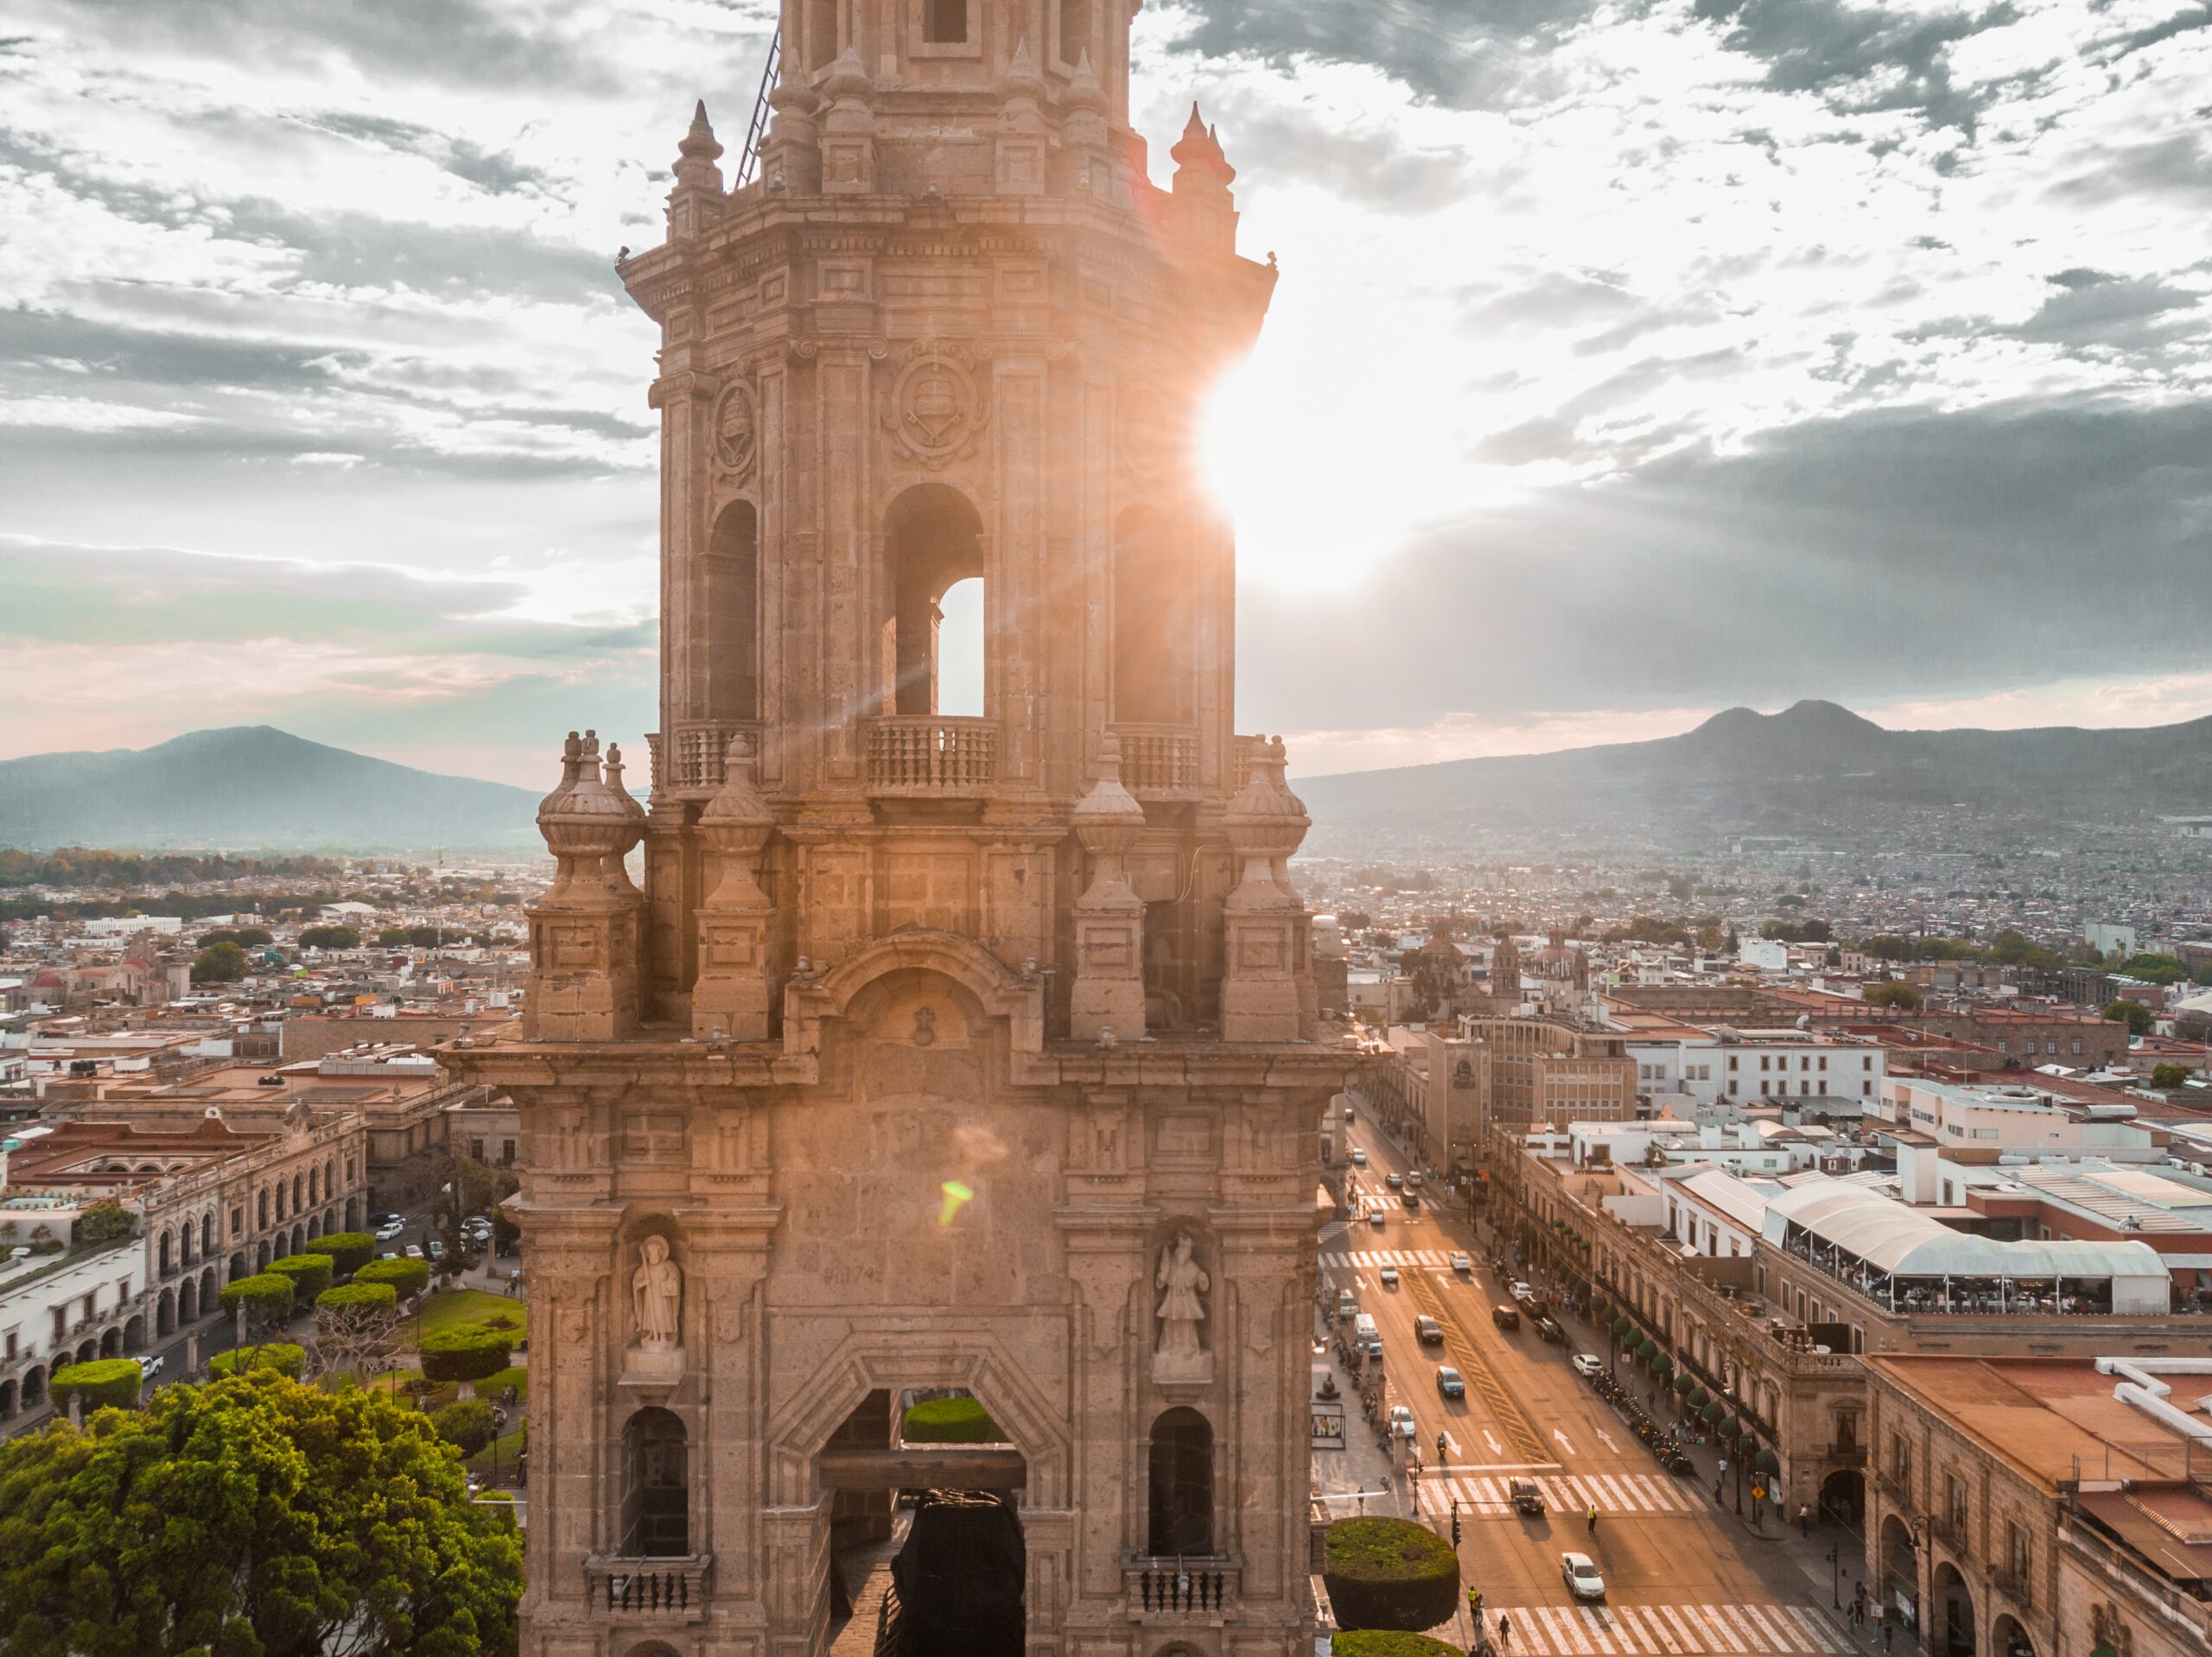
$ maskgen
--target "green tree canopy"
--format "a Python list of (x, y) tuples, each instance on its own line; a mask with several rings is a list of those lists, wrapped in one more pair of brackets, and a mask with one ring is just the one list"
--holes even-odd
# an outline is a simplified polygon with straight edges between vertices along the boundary
[(1885, 982), (1869, 986), (1863, 993), (1863, 999), (1869, 1006), (1892, 1007), (1904, 1011), (1912, 1011), (1920, 1008), (1923, 1000), (1920, 990), (1911, 984), (1902, 982)]
[(51, 1378), (51, 1393), (57, 1404), (65, 1405), (72, 1394), (81, 1397), (86, 1410), (101, 1407), (129, 1408), (137, 1404), (143, 1375), (135, 1358), (115, 1358), (59, 1367)]
[(2143, 1003), (2127, 1000), (2117, 1000), (2107, 1004), (2102, 1010), (2102, 1017), (2108, 1020), (2125, 1023), (2132, 1037), (2143, 1037), (2149, 1033), (2154, 1021), (2154, 1016), (2151, 1009)]
[(244, 978), (248, 968), (245, 952), (237, 943), (225, 939), (200, 950), (191, 970), (191, 981), (195, 983), (223, 983), (236, 982)]
[(334, 1273), (334, 1262), (330, 1256), (318, 1253), (306, 1253), (282, 1257), (271, 1261), (268, 1272), (288, 1278), (293, 1283), (295, 1302), (311, 1301), (330, 1285)]
[(1440, 1625), (1457, 1610), (1460, 1578), (1458, 1557), (1451, 1545), (1426, 1527), (1399, 1519), (1371, 1516), (1337, 1521), (1325, 1532), (1324, 1579), (1337, 1620), (1342, 1627), (1415, 1632)]
[(377, 935), (377, 943), (380, 947), (388, 948), (404, 947), (410, 943), (409, 929), (394, 927), (380, 930)]
[(1459, 1657), (1461, 1647), (1422, 1634), (1404, 1631), (1369, 1629), (1339, 1629), (1332, 1635), (1330, 1657)]
[(474, 1456), (489, 1445), (495, 1433), (491, 1404), (480, 1400), (462, 1400), (445, 1406), (433, 1414), (433, 1425), (440, 1438), (457, 1448), (464, 1457)]
[(512, 1330), (480, 1325), (467, 1325), (425, 1333), (421, 1342), (423, 1375), (433, 1381), (475, 1381), (507, 1368), (514, 1336)]
[(132, 1235), (137, 1226), (137, 1216), (113, 1197), (105, 1197), (88, 1205), (80, 1215), (78, 1224), (79, 1238), (86, 1242), (106, 1241)]
[(969, 1396), (920, 1400), (905, 1411), (901, 1434), (909, 1443), (1006, 1443), (1006, 1435), (989, 1415), (981, 1401)]
[(2169, 954), (2157, 953), (2138, 953), (2128, 959), (2119, 970), (2128, 976), (2158, 985), (2169, 986), (2184, 980), (2190, 976), (2188, 969), (2179, 959)]
[(396, 1309), (397, 1292), (391, 1284), (356, 1282), (325, 1289), (316, 1296), (315, 1304), (317, 1310), (346, 1308)]
[(2160, 1063), (2153, 1066), (2151, 1076), (2151, 1083), (2153, 1088), (2160, 1089), (2179, 1089), (2185, 1084), (2189, 1073), (2187, 1067), (2177, 1063)]
[(302, 929), (299, 941), (302, 948), (337, 950), (347, 950), (359, 947), (359, 933), (353, 927), (342, 925), (318, 925)]
[(375, 1252), (376, 1240), (372, 1234), (365, 1232), (344, 1232), (328, 1234), (307, 1244), (307, 1253), (326, 1255), (332, 1260), (334, 1275), (343, 1276), (353, 1273), (369, 1262)]
[(208, 1367), (211, 1376), (225, 1379), (240, 1372), (241, 1366), (246, 1373), (266, 1369), (297, 1381), (304, 1372), (305, 1349), (296, 1343), (272, 1343), (220, 1352), (209, 1358)]
[(245, 1310), (249, 1327), (266, 1330), (281, 1325), (290, 1314), (296, 1294), (291, 1278), (272, 1272), (241, 1278), (225, 1286), (219, 1294), (219, 1301), (225, 1312), (236, 1316), (241, 1306)]
[(356, 1284), (385, 1283), (391, 1285), (402, 1298), (417, 1295), (428, 1286), (430, 1274), (427, 1260), (403, 1257), (391, 1260), (374, 1260), (358, 1268), (353, 1276)]
[(319, 1657), (330, 1651), (435, 1657), (513, 1653), (522, 1576), (519, 1545), (509, 1526), (470, 1503), (459, 1457), (418, 1415), (371, 1391), (320, 1392), (267, 1373), (162, 1391), (143, 1413), (103, 1416), (90, 1432), (60, 1425), (0, 1445), (0, 1618), (12, 1657)]

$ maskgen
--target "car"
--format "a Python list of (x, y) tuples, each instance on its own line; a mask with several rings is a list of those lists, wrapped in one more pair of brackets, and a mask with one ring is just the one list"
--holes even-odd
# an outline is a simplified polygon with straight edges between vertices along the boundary
[(1378, 1336), (1368, 1338), (1362, 1345), (1365, 1358), (1370, 1362), (1380, 1364), (1383, 1359), (1383, 1346)]
[(1576, 1600), (1603, 1601), (1606, 1595), (1602, 1577), (1598, 1568), (1586, 1554), (1569, 1551), (1561, 1554), (1560, 1562), (1561, 1575), (1572, 1596)]
[(390, 1211), (378, 1211), (367, 1216), (370, 1225), (373, 1228), (380, 1229), (387, 1226), (398, 1226), (404, 1224), (404, 1216)]
[(1394, 1289), (1399, 1286), (1400, 1279), (1397, 1268), (1393, 1266), (1386, 1266), (1381, 1269), (1379, 1275), (1380, 1281), (1385, 1287)]
[(1360, 1309), (1357, 1296), (1349, 1291), (1339, 1291), (1337, 1305), (1337, 1316), (1339, 1322), (1347, 1321), (1357, 1317)]
[(1389, 1416), (1389, 1428), (1393, 1434), (1410, 1441), (1417, 1436), (1418, 1429), (1414, 1414), (1409, 1406), (1402, 1404), (1390, 1406)]
[(1533, 1478), (1517, 1477), (1509, 1481), (1509, 1497), (1510, 1504), (1516, 1511), (1527, 1515), (1540, 1516), (1545, 1512), (1544, 1498)]
[(1378, 1230), (1382, 1229), (1385, 1224), (1385, 1216), (1382, 1210), (1378, 1208), (1370, 1211), (1368, 1216), (1369, 1223), (1371, 1228)]
[(1465, 1384), (1459, 1372), (1453, 1366), (1440, 1365), (1436, 1371), (1436, 1381), (1440, 1395), (1452, 1399), (1464, 1399), (1465, 1393)]
[(446, 1250), (442, 1241), (433, 1238), (427, 1244), (428, 1257), (433, 1260), (442, 1260)]
[(1395, 1191), (1403, 1189), (1404, 1182), (1402, 1176), (1393, 1171), (1386, 1175), (1386, 1184), (1391, 1190)]
[(162, 1355), (138, 1355), (137, 1361), (142, 1374), (142, 1381), (149, 1380), (162, 1372), (164, 1362)]
[(1363, 1168), (1367, 1165), (1367, 1154), (1363, 1148), (1355, 1147), (1351, 1151), (1351, 1162), (1353, 1166)]
[(1605, 1364), (1597, 1355), (1586, 1353), (1578, 1353), (1571, 1358), (1571, 1366), (1577, 1374), (1586, 1379), (1592, 1379), (1604, 1373)]
[(1424, 1184), (1424, 1176), (1418, 1169), (1408, 1171), (1403, 1183), (1408, 1190), (1418, 1190), (1422, 1189)]
[(1510, 1286), (1510, 1292), (1512, 1299), (1519, 1303), (1526, 1303), (1533, 1298), (1534, 1291), (1531, 1286), (1524, 1281), (1514, 1281)]
[(1449, 1258), (1450, 1267), (1454, 1273), (1463, 1275), (1471, 1275), (1472, 1267), (1471, 1256), (1464, 1252), (1453, 1252)]
[(1520, 1315), (1518, 1310), (1511, 1305), (1501, 1303), (1493, 1307), (1492, 1315), (1494, 1324), (1502, 1329), (1515, 1330), (1519, 1327)]
[(386, 1249), (379, 1252), (377, 1257), (383, 1260), (396, 1260), (403, 1257), (401, 1252), (396, 1249)]
[(1421, 1200), (1419, 1195), (1408, 1190), (1402, 1197), (1402, 1206), (1407, 1213), (1418, 1213), (1421, 1208)]
[(1347, 1106), (1343, 1112), (1343, 1121), (1348, 1124), (1354, 1122), (1356, 1119), (1356, 1111), (1352, 1107)]
[(1444, 1342), (1444, 1334), (1438, 1319), (1432, 1316), (1423, 1315), (1416, 1317), (1415, 1330), (1418, 1341), (1423, 1345), (1441, 1345)]
[(405, 1246), (404, 1252), (405, 1258), (419, 1260), (425, 1258), (422, 1247), (411, 1243)]
[(1541, 1339), (1547, 1343), (1564, 1344), (1568, 1337), (1562, 1326), (1547, 1314), (1538, 1312), (1534, 1318), (1534, 1326)]

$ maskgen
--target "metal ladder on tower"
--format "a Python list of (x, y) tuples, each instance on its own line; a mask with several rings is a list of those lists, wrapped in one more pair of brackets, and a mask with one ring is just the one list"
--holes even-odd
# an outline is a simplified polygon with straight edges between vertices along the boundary
[(752, 181), (758, 167), (760, 149), (770, 116), (769, 97), (777, 82), (781, 59), (781, 33), (779, 25), (771, 42), (737, 171), (735, 183), (740, 187)]

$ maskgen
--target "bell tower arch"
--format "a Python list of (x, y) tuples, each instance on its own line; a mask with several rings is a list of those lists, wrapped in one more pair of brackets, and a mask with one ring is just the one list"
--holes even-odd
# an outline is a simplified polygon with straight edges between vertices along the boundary
[[(559, 874), (531, 916), (532, 968), (521, 1034), (450, 1044), (454, 1069), (512, 1093), (524, 1114), (522, 1220), (537, 1318), (526, 1652), (614, 1657), (650, 1638), (683, 1653), (820, 1653), (848, 1596), (843, 1545), (895, 1525), (892, 1486), (966, 1476), (979, 1491), (931, 1522), (1001, 1536), (1029, 1654), (1310, 1651), (1306, 1542), (1307, 1337), (1319, 1120), (1353, 1061), (1315, 1014), (1308, 916), (1289, 867), (1307, 825), (1276, 740), (1235, 731), (1233, 532), (1198, 481), (1193, 411), (1259, 331), (1277, 273), (1236, 252), (1232, 167), (1195, 108), (1159, 185), (1127, 117), (1130, 0), (785, 0), (783, 71), (751, 181), (732, 189), (703, 105), (678, 143), (664, 242), (619, 263), (626, 291), (658, 327), (663, 661), (647, 799), (632, 797), (616, 746), (574, 733), (538, 817)], [(983, 584), (982, 712), (945, 711), (938, 624), (949, 587)], [(935, 1461), (924, 1428), (969, 1399), (1006, 1438)]]

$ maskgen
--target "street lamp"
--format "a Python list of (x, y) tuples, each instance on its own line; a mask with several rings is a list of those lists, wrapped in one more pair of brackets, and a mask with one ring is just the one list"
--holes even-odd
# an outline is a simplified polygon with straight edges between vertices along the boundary
[(1832, 1567), (1832, 1598), (1834, 1609), (1841, 1610), (1840, 1593), (1840, 1542), (1832, 1546), (1829, 1557)]

